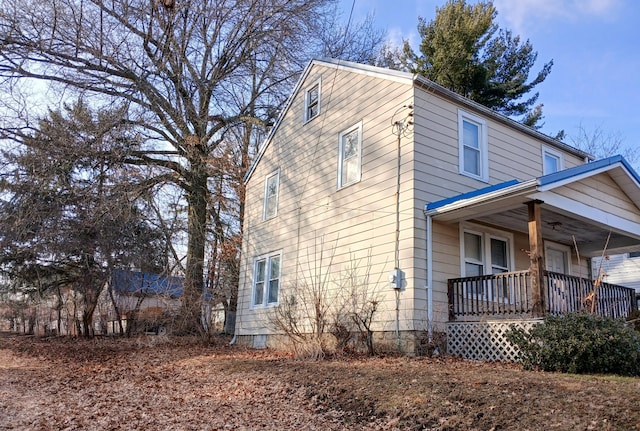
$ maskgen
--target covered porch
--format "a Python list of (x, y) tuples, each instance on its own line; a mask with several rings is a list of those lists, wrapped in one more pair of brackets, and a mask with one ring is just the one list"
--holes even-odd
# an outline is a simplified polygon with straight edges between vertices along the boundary
[[(591, 258), (640, 250), (640, 178), (622, 157), (616, 156), (525, 181), (510, 181), (425, 205), (427, 221), (460, 226), (460, 275), (447, 278), (448, 322), (470, 322), (491, 319), (536, 319), (545, 315), (584, 311), (617, 318), (627, 317), (637, 305), (635, 289), (607, 283), (603, 268), (591, 268)], [(514, 237), (527, 246), (516, 250)], [(491, 233), (482, 234), (485, 228)]]

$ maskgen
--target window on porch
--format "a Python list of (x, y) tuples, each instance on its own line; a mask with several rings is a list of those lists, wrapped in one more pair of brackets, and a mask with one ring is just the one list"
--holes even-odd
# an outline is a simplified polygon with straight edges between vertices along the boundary
[(471, 284), (471, 294), (480, 297), (492, 300), (507, 299), (512, 296), (508, 285), (499, 281), (488, 283), (481, 281), (480, 277), (490, 274), (499, 274), (511, 271), (514, 266), (512, 258), (513, 254), (512, 250), (513, 238), (510, 233), (464, 223), (461, 227), (461, 237), (462, 277), (478, 277), (478, 282)]

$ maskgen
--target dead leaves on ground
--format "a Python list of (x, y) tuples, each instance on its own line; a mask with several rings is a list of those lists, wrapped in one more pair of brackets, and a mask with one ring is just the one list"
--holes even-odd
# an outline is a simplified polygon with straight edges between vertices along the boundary
[(640, 430), (640, 379), (549, 374), (524, 371), (513, 365), (479, 363), (459, 360), (394, 357), (380, 358), (346, 358), (322, 361), (303, 361), (266, 351), (257, 351), (228, 346), (228, 340), (219, 339), (214, 345), (204, 345), (198, 340), (163, 338), (74, 340), (61, 338), (44, 340), (4, 334), (0, 338), (0, 429), (33, 430), (115, 430), (148, 429), (197, 430), (233, 429), (294, 430), (382, 430), (389, 429), (476, 430), (501, 429), (540, 430)]

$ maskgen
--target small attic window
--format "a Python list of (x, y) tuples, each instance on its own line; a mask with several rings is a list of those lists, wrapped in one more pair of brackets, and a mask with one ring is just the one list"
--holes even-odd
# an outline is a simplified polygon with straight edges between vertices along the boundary
[(305, 93), (305, 108), (304, 121), (305, 123), (311, 120), (319, 115), (320, 111), (321, 84), (320, 79), (306, 89)]

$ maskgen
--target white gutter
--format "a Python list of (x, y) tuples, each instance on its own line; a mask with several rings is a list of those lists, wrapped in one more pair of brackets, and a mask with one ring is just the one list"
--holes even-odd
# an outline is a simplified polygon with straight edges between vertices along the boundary
[(537, 190), (538, 184), (538, 179), (534, 179), (519, 183), (505, 189), (501, 189), (474, 197), (453, 202), (444, 206), (430, 210), (425, 210), (424, 212), (426, 216), (433, 216), (463, 208), (488, 201), (494, 201), (499, 198), (501, 199), (515, 195), (529, 192)]

